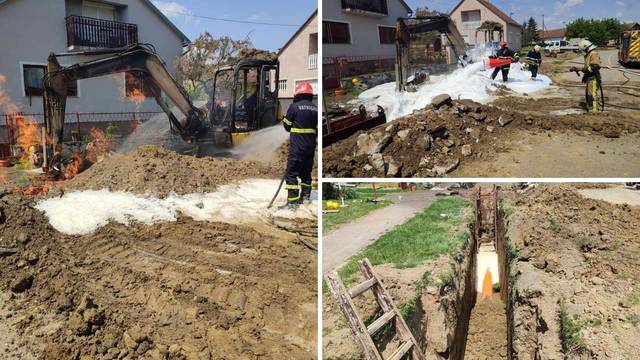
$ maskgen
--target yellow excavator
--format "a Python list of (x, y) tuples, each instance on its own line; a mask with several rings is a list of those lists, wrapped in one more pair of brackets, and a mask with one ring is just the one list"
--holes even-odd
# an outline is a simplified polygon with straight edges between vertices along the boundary
[[(142, 80), (144, 84), (152, 84), (148, 88), (162, 110), (167, 115), (172, 132), (178, 135), (187, 143), (228, 147), (240, 141), (253, 131), (274, 125), (278, 122), (280, 112), (278, 97), (279, 64), (277, 60), (248, 59), (242, 60), (232, 66), (223, 67), (216, 71), (213, 81), (213, 90), (206, 107), (198, 108), (192, 103), (183, 87), (170, 75), (161, 59), (151, 44), (138, 44), (129, 47), (102, 51), (88, 51), (49, 55), (47, 70), (44, 79), (44, 109), (45, 127), (48, 138), (48, 154), (54, 154), (58, 151), (63, 140), (64, 121), (69, 85), (78, 80), (119, 73), (127, 72)], [(103, 57), (85, 62), (63, 67), (58, 62), (59, 56), (99, 56)], [(46, 169), (50, 168), (56, 160), (54, 155), (47, 159)], [(178, 116), (172, 111), (172, 107), (179, 112)]]

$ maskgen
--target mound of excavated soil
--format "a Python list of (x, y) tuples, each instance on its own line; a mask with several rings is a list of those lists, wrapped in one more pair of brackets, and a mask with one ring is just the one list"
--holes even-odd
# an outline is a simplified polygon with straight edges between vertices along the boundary
[(171, 151), (158, 148), (147, 149), (143, 148), (124, 155), (117, 154), (100, 161), (65, 184), (66, 189), (108, 189), (114, 191), (128, 191), (136, 193), (148, 193), (163, 196), (173, 192), (178, 194), (197, 193), (213, 191), (219, 185), (250, 178), (266, 178), (273, 179), (281, 177), (285, 169), (286, 147), (282, 146), (279, 151), (276, 162), (268, 163), (213, 157), (206, 157), (198, 158), (187, 155), (181, 155)]
[(265, 231), (226, 223), (202, 222), (182, 218), (175, 222), (150, 225), (134, 224), (128, 226), (112, 223), (89, 235), (67, 236), (53, 230), (42, 213), (33, 209), (34, 199), (13, 195), (0, 197), (0, 334), (4, 336), (0, 349), (4, 358), (28, 358), (27, 349), (34, 359), (155, 359), (290, 358), (311, 359), (316, 357), (316, 253), (303, 246), (294, 234), (265, 225)]
[(524, 97), (509, 97), (499, 100), (499, 106), (481, 104), (468, 100), (462, 100), (430, 105), (413, 113), (367, 131), (359, 132), (348, 138), (323, 149), (323, 170), (325, 175), (331, 177), (425, 177), (444, 176), (455, 171), (460, 164), (478, 159), (490, 158), (501, 152), (506, 151), (503, 139), (522, 135), (524, 130), (542, 133), (549, 130), (578, 130), (582, 135), (589, 134), (614, 138), (624, 133), (634, 133), (640, 130), (640, 125), (629, 116), (611, 111), (601, 114), (572, 113), (561, 115), (537, 112), (546, 105), (545, 99), (535, 100)]
[[(605, 201), (590, 199), (580, 195), (576, 188), (601, 187), (583, 184), (579, 186), (551, 185), (540, 185), (522, 195), (504, 191), (514, 213), (510, 221), (508, 236), (518, 251), (518, 259), (513, 270), (517, 271), (514, 291), (512, 291), (514, 315), (514, 357), (564, 358), (615, 359), (638, 358), (640, 354), (637, 344), (640, 340), (638, 329), (640, 316), (640, 240), (640, 207), (613, 204)], [(569, 317), (578, 325), (580, 337), (584, 340), (584, 350), (572, 347), (568, 352), (562, 349), (559, 315), (561, 301), (565, 303)]]

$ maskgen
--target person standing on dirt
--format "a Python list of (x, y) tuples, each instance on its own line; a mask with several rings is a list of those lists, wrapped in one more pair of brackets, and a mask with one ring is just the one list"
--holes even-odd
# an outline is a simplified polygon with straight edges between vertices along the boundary
[[(512, 62), (517, 62), (519, 59), (518, 54), (509, 48), (508, 47), (508, 43), (504, 40), (499, 42), (500, 48), (496, 53), (496, 58), (503, 60), (509, 60)], [(498, 66), (495, 68), (491, 76), (491, 78), (493, 81), (501, 70), (502, 74), (503, 82), (508, 82), (508, 75), (510, 68), (510, 62), (509, 64)]]
[(600, 75), (601, 63), (600, 56), (596, 50), (596, 46), (588, 40), (585, 39), (580, 41), (578, 45), (579, 49), (585, 53), (584, 58), (584, 65), (582, 69), (578, 69), (577, 67), (573, 67), (569, 70), (575, 72), (582, 71), (583, 73), (582, 82), (586, 84), (585, 94), (588, 112), (597, 112), (600, 110), (598, 100), (597, 102), (598, 92), (601, 92), (601, 73)]
[(539, 45), (535, 45), (527, 54), (527, 58), (526, 58), (528, 65), (529, 69), (531, 72), (531, 78), (536, 80), (539, 65), (542, 63), (542, 57), (540, 51), (541, 47)]
[(313, 90), (310, 82), (300, 82), (295, 88), (293, 103), (291, 104), (283, 121), (286, 132), (290, 132), (290, 140), (287, 164), (285, 174), (286, 189), (288, 190), (287, 207), (292, 208), (309, 199), (311, 194), (311, 177), (317, 140), (317, 132), (318, 114), (317, 107), (313, 102)]

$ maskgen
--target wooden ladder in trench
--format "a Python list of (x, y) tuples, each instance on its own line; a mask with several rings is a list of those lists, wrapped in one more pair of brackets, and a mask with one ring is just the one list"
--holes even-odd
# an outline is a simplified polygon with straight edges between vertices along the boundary
[[(325, 277), (331, 292), (355, 336), (363, 347), (365, 358), (369, 360), (399, 360), (410, 354), (409, 359), (418, 360), (426, 359), (405, 321), (379, 278), (374, 272), (371, 263), (366, 258), (358, 262), (359, 267), (366, 280), (359, 284), (347, 290), (338, 275), (336, 271), (326, 274)], [(384, 359), (371, 338), (387, 324), (395, 320), (396, 331), (401, 341), (401, 345), (388, 359)], [(372, 291), (378, 304), (384, 313), (370, 325), (366, 326), (357, 311), (352, 300), (369, 290)]]

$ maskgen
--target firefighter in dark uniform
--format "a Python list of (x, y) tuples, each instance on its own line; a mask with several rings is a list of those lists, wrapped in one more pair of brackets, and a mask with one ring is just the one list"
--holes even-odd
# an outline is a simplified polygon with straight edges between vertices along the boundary
[(311, 190), (311, 177), (317, 140), (317, 131), (318, 117), (317, 106), (313, 104), (313, 90), (310, 82), (303, 82), (296, 85), (293, 102), (289, 108), (283, 122), (286, 131), (290, 132), (290, 140), (287, 164), (285, 175), (285, 187), (288, 191), (287, 207), (294, 207), (306, 200), (310, 200)]
[[(518, 54), (509, 48), (507, 42), (503, 40), (499, 42), (500, 48), (496, 53), (496, 57), (503, 60), (508, 59), (514, 62), (518, 62), (519, 58)], [(510, 68), (510, 63), (505, 65), (496, 67), (491, 76), (491, 78), (493, 81), (501, 70), (502, 74), (503, 82), (508, 82), (508, 75)]]
[(536, 79), (537, 77), (538, 69), (542, 62), (542, 57), (540, 52), (541, 48), (539, 45), (535, 45), (534, 48), (527, 53), (526, 62), (527, 67), (531, 72), (531, 78)]

